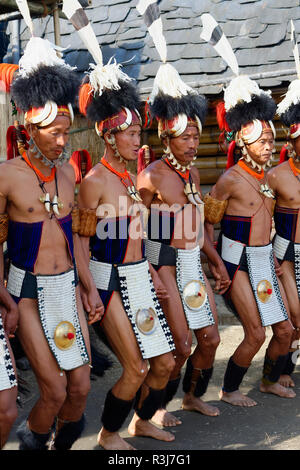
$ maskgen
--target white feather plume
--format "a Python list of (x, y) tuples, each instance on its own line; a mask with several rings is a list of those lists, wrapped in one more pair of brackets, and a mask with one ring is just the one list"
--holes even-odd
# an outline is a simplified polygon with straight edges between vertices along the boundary
[[(201, 19), (203, 24), (203, 28), (200, 37), (207, 42), (211, 43), (218, 53), (228, 65), (236, 76), (239, 74), (239, 68), (236, 57), (230, 44), (224, 33), (221, 28), (213, 17), (209, 14), (202, 14)], [(216, 43), (212, 41), (212, 34), (214, 31), (218, 31), (220, 38)]]
[(28, 5), (27, 0), (16, 0), (17, 5), (19, 10), (22, 15), (24, 20), (30, 31), (32, 36), (33, 36), (33, 25), (31, 17), (30, 12)]
[(160, 93), (171, 96), (174, 98), (178, 98), (191, 93), (196, 94), (198, 93), (185, 83), (184, 83), (176, 69), (170, 64), (166, 63), (167, 64), (162, 64), (159, 68), (155, 78), (151, 94), (149, 100), (152, 104), (156, 96)]
[(58, 65), (70, 68), (72, 68), (64, 62), (64, 60), (58, 57), (56, 53), (55, 46), (47, 40), (37, 37), (32, 37), (28, 42), (25, 49), (24, 53), (19, 62), (19, 74), (23, 77), (25, 77), (36, 70), (39, 66), (43, 65), (50, 66)]
[[(156, 49), (163, 63), (167, 62), (167, 47), (166, 40), (163, 33), (163, 27), (161, 17), (159, 17), (148, 27), (148, 31), (152, 38)], [(139, 0), (138, 5), (137, 3), (136, 7), (138, 11), (143, 16), (148, 6), (152, 4), (156, 4), (157, 0)]]
[[(63, 7), (62, 11), (66, 16), (72, 23), (76, 29), (82, 41), (92, 56), (96, 64), (103, 65), (103, 59), (102, 52), (95, 34), (91, 25), (87, 17), (80, 4), (77, 0), (63, 0)], [(80, 9), (81, 18), (85, 17), (86, 21), (86, 26), (79, 28), (74, 23), (74, 14)]]
[(239, 103), (243, 101), (249, 103), (253, 100), (253, 95), (262, 95), (264, 94), (270, 96), (272, 91), (265, 91), (259, 88), (258, 84), (247, 76), (243, 75), (239, 75), (232, 80), (224, 91), (224, 99), (225, 107), (226, 111), (228, 111)]
[(293, 53), (295, 61), (298, 79), (300, 79), (300, 66), (299, 53), (295, 30), (293, 21), (291, 19), (291, 40), (293, 43)]
[(89, 64), (93, 70), (90, 72), (89, 77), (90, 84), (95, 94), (101, 95), (104, 89), (112, 89), (116, 90), (120, 89), (119, 81), (123, 81), (128, 82), (134, 80), (121, 70), (122, 65), (117, 63), (115, 59), (111, 58), (109, 62), (105, 66), (101, 65)]
[(285, 96), (283, 100), (279, 103), (277, 107), (277, 111), (278, 115), (280, 115), (284, 113), (291, 105), (295, 105), (299, 104), (300, 100), (300, 79), (296, 79), (290, 83), (287, 93), (283, 96)]

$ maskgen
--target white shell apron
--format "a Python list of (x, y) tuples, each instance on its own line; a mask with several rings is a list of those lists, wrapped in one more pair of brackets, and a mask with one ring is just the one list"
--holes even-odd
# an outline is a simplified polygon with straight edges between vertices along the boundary
[(207, 292), (201, 263), (200, 250), (199, 246), (194, 247), (196, 248), (190, 250), (180, 249), (176, 249), (176, 279), (178, 288), (181, 298), (188, 325), (191, 330), (201, 329), (207, 326), (214, 325), (215, 323)]
[(248, 273), (250, 282), (263, 326), (268, 326), (288, 319), (288, 315), (282, 299), (275, 269), (273, 248), (271, 243), (263, 246), (247, 246), (237, 241), (232, 240), (226, 237), (222, 233), (222, 249), (221, 256), (223, 260), (238, 266), (245, 250)]
[[(35, 275), (38, 306), (39, 315), (44, 334), (51, 350), (61, 370), (71, 370), (89, 363), (90, 361), (81, 329), (77, 310), (75, 276), (74, 268), (57, 275)], [(25, 276), (27, 272), (11, 264), (7, 287), (10, 294), (20, 297)]]
[[(295, 243), (280, 236), (277, 233), (274, 238), (273, 244), (273, 248), (275, 255), (278, 259), (282, 261), (286, 259), (294, 262), (294, 268), (296, 283), (299, 298), (300, 300), (300, 244)], [(287, 257), (286, 257), (288, 250), (293, 254)]]
[(143, 359), (147, 359), (158, 356), (171, 351), (175, 349), (173, 338), (160, 304), (157, 298), (149, 268), (148, 260), (143, 260), (137, 262), (114, 265), (93, 260), (90, 260), (90, 268), (96, 287), (103, 290), (109, 290), (109, 285), (113, 270), (117, 270), (119, 284), (118, 288), (111, 289), (120, 291), (121, 299), (126, 313), (129, 319), (142, 355)]

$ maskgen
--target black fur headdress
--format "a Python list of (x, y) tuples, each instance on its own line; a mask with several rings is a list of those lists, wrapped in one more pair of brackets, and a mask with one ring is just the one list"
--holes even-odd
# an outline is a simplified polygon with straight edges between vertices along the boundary
[(163, 64), (160, 67), (155, 78), (153, 89), (150, 98), (150, 110), (152, 115), (159, 119), (166, 120), (171, 120), (180, 114), (185, 114), (187, 117), (192, 118), (198, 117), (203, 125), (204, 123), (207, 111), (207, 101), (205, 97), (194, 90), (183, 82), (178, 73), (172, 65), (168, 64)]
[(271, 96), (271, 92), (266, 92), (259, 88), (258, 84), (247, 76), (239, 74), (239, 67), (235, 55), (229, 42), (222, 30), (220, 26), (210, 14), (203, 14), (201, 17), (203, 24), (203, 29), (200, 37), (211, 44), (231, 69), (235, 76), (224, 90), (225, 118), (228, 125), (232, 131), (236, 132), (240, 130), (242, 126), (254, 120), (269, 121), (273, 119), (276, 109), (276, 105)]
[(80, 84), (80, 79), (77, 73), (68, 67), (60, 65), (50, 66), (42, 65), (27, 75), (17, 75), (12, 83), (11, 88), (12, 98), (15, 102), (18, 108), (25, 112), (32, 107), (41, 108), (49, 101), (55, 102), (58, 106), (70, 103), (74, 105)]
[(93, 29), (83, 9), (77, 0), (64, 0), (63, 7), (63, 11), (68, 18), (72, 23), (96, 63), (91, 65), (92, 70), (85, 79), (79, 93), (79, 109), (84, 114), (93, 122), (100, 122), (126, 108), (133, 110), (140, 107), (140, 101), (137, 89), (133, 84), (131, 78), (121, 70), (121, 65), (112, 59), (105, 66), (103, 63), (103, 56)]
[(171, 64), (167, 63), (167, 47), (165, 38), (163, 32), (163, 28), (158, 1), (154, 0), (140, 0), (136, 7), (139, 12), (143, 17), (144, 21), (153, 40), (154, 44), (162, 62), (162, 64), (159, 68), (155, 78), (152, 92), (149, 101), (150, 112), (153, 116), (162, 121), (170, 121), (182, 114), (191, 119), (200, 120), (199, 129), (202, 128), (207, 112), (207, 102), (205, 97), (201, 95), (183, 82), (175, 68)]

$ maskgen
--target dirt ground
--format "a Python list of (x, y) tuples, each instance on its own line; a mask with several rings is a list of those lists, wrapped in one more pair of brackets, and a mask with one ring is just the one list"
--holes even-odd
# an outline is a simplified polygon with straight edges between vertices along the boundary
[[(234, 320), (229, 325), (228, 316), (220, 327), (221, 342), (217, 351), (214, 367), (214, 373), (207, 392), (204, 398), (207, 402), (218, 407), (220, 411), (219, 417), (209, 417), (193, 412), (181, 410), (181, 401), (183, 394), (181, 386), (176, 396), (167, 408), (182, 420), (182, 425), (168, 429), (175, 434), (175, 441), (169, 443), (156, 441), (152, 439), (140, 437), (136, 438), (129, 436), (127, 429), (129, 418), (122, 429), (121, 435), (133, 446), (138, 450), (157, 452), (163, 452), (229, 450), (298, 450), (300, 446), (300, 433), (299, 429), (300, 409), (300, 381), (299, 364), (294, 374), (296, 398), (292, 399), (286, 399), (267, 394), (262, 394), (259, 390), (259, 386), (265, 351), (271, 335), (271, 329), (267, 327), (267, 338), (265, 343), (254, 359), (253, 363), (245, 377), (241, 389), (257, 402), (257, 406), (250, 408), (235, 407), (220, 401), (218, 395), (228, 359), (242, 339), (243, 335), (242, 327)], [(86, 411), (87, 424), (83, 436), (73, 445), (73, 450), (102, 450), (97, 444), (96, 439), (100, 426), (100, 418), (106, 393), (115, 382), (120, 374), (120, 366), (108, 350), (103, 346), (104, 350), (109, 354), (113, 362), (112, 368), (106, 371), (104, 377), (92, 377), (92, 387), (88, 400)], [(38, 393), (31, 370), (22, 373), (30, 384), (30, 395), (23, 402), (23, 407), (19, 409), (19, 415), (4, 450), (18, 450), (18, 444), (16, 434), (16, 429), (20, 421), (25, 418), (33, 405)], [(116, 460), (106, 463), (117, 464)], [(109, 453), (104, 458), (109, 459)], [(166, 462), (162, 465), (167, 466)]]

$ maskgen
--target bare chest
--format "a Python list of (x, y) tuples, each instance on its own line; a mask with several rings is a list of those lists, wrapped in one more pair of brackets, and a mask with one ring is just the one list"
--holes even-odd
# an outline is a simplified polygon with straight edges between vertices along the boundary
[(45, 215), (53, 213), (53, 209), (56, 208), (56, 215), (62, 217), (68, 214), (72, 209), (74, 202), (74, 186), (72, 182), (62, 174), (58, 175), (56, 181), (46, 182), (42, 182), (37, 179), (35, 173), (30, 174), (26, 173), (22, 179), (18, 178), (11, 186), (11, 189), (8, 195), (8, 204), (7, 208), (9, 216), (15, 220), (23, 220), (29, 222), (34, 222), (45, 218)]

